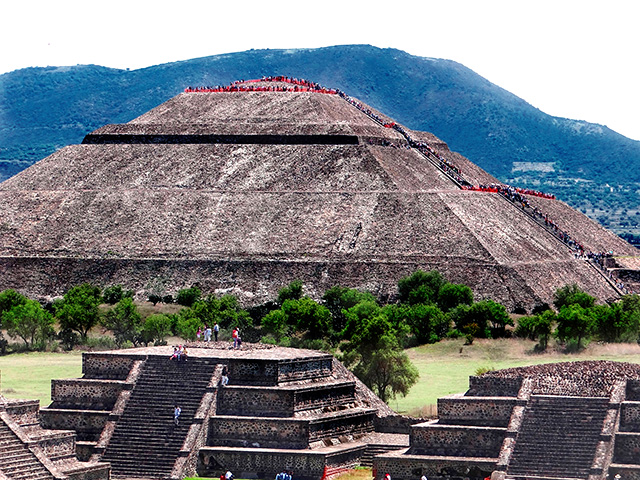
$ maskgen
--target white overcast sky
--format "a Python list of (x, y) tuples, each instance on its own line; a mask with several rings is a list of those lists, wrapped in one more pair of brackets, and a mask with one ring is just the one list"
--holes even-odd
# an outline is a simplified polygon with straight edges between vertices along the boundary
[(91, 0), (3, 0), (0, 4), (0, 73), (33, 66), (55, 66), (89, 64), (132, 69), (204, 56), (266, 48), (311, 48), (347, 44), (367, 44), (400, 49), (417, 56), (450, 59), (462, 64), (549, 114), (606, 125), (619, 133), (640, 141), (640, 0), (416, 0), (412, 2), (331, 0), (309, 1), (246, 0), (242, 1), (162, 0), (95, 1)]

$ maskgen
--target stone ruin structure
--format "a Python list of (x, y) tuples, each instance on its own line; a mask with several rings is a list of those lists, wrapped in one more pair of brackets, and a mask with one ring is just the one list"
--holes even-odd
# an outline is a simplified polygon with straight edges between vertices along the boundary
[(76, 456), (76, 433), (69, 430), (57, 430), (43, 429), (39, 421), (39, 401), (9, 400), (0, 395), (0, 480), (109, 480), (109, 464), (102, 462), (79, 462)]
[[(241, 350), (228, 349), (228, 344), (214, 343), (190, 347), (188, 362), (170, 361), (172, 347), (154, 347), (83, 354), (83, 377), (79, 379), (52, 380), (52, 404), (40, 410), (40, 423), (46, 428), (75, 430), (78, 457), (84, 461), (110, 463), (112, 478), (177, 479), (197, 474), (216, 478), (230, 469), (237, 478), (272, 478), (284, 468), (294, 471), (296, 479), (319, 479), (358, 464), (371, 465), (372, 455), (408, 446), (408, 426), (415, 420), (395, 414), (331, 355), (309, 350), (300, 350), (256, 344), (244, 344)], [(178, 427), (173, 422), (174, 404), (182, 408)], [(220, 385), (224, 366), (228, 371), (228, 385)]]
[(411, 426), (410, 447), (376, 456), (373, 461), (377, 479), (381, 479), (388, 471), (394, 479), (415, 479), (425, 475), (429, 478), (482, 479), (491, 476), (492, 480), (550, 478), (594, 480), (612, 479), (618, 474), (624, 479), (640, 479), (640, 365), (606, 361), (585, 361), (541, 365), (501, 370), (470, 378), (469, 389), (466, 393), (444, 397), (438, 400), (438, 419)]
[[(459, 175), (473, 186), (499, 182), (430, 133), (412, 131), (354, 99), (331, 91), (292, 87), (291, 82), (266, 80), (236, 84), (236, 88), (187, 91), (126, 124), (105, 126), (86, 136), (82, 144), (65, 147), (0, 185), (0, 289), (14, 288), (35, 298), (58, 296), (71, 286), (87, 281), (103, 286), (121, 283), (142, 298), (150, 294), (173, 294), (178, 290), (198, 283), (204, 292), (235, 293), (248, 304), (270, 300), (289, 281), (300, 278), (315, 299), (336, 284), (367, 290), (381, 297), (395, 294), (398, 280), (418, 269), (441, 271), (449, 281), (469, 284), (478, 298), (492, 298), (511, 308), (531, 309), (536, 304), (551, 301), (554, 289), (573, 282), (602, 301), (620, 295), (608, 273), (616, 269), (632, 284), (639, 251), (565, 204), (552, 198), (528, 195), (530, 206), (527, 210), (496, 192), (464, 190)], [(626, 263), (610, 262), (605, 272), (582, 260), (541, 220), (540, 211), (589, 252), (609, 252)]]

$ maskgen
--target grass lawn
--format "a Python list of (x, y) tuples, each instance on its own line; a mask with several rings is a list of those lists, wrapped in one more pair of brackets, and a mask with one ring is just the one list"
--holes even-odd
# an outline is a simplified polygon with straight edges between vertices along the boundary
[(400, 397), (391, 401), (390, 406), (396, 411), (417, 416), (435, 414), (435, 406), (439, 397), (455, 393), (464, 393), (468, 388), (468, 378), (481, 368), (501, 369), (505, 368), (545, 363), (587, 360), (609, 360), (640, 363), (640, 346), (636, 344), (604, 344), (592, 343), (583, 351), (577, 354), (565, 354), (550, 347), (549, 352), (542, 354), (533, 353), (534, 342), (516, 339), (484, 340), (476, 339), (472, 346), (464, 346), (464, 339), (443, 340), (435, 344), (422, 346), (407, 350), (410, 359), (419, 370), (420, 378), (406, 397)]
[(41, 406), (47, 406), (50, 402), (51, 379), (76, 378), (81, 376), (81, 352), (59, 353), (48, 353), (32, 352), (34, 353), (14, 354), (0, 357), (0, 393), (8, 398), (40, 400)]
[[(420, 379), (407, 396), (391, 401), (391, 407), (397, 411), (417, 416), (434, 415), (437, 398), (447, 395), (466, 391), (468, 387), (468, 378), (481, 368), (498, 369), (543, 363), (598, 359), (640, 363), (640, 346), (636, 344), (606, 344), (592, 343), (583, 351), (578, 354), (565, 354), (550, 347), (549, 352), (542, 354), (533, 353), (534, 342), (519, 339), (485, 340), (478, 339), (470, 346), (463, 346), (465, 339), (443, 340), (436, 344), (422, 346), (407, 350), (408, 355), (420, 372)], [(0, 393), (9, 398), (39, 399), (43, 407), (50, 403), (50, 380), (61, 378), (77, 378), (81, 376), (81, 352), (65, 353), (31, 353), (0, 356)]]

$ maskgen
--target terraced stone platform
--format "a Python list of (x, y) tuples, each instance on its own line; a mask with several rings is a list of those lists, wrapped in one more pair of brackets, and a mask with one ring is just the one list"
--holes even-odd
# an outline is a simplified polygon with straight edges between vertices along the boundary
[(476, 377), (471, 376), (467, 393), (440, 398), (438, 402), (438, 420), (411, 426), (410, 448), (374, 456), (373, 464), (377, 480), (389, 472), (393, 478), (410, 479), (425, 475), (429, 478), (443, 479), (458, 478), (483, 479), (489, 476), (494, 480), (557, 479), (603, 480), (619, 474), (624, 478), (640, 479), (640, 467), (637, 460), (640, 440), (640, 365), (614, 362), (585, 361), (524, 367), (492, 372)]
[[(43, 424), (49, 428), (72, 427), (83, 441), (80, 451), (83, 458), (110, 463), (113, 478), (179, 478), (197, 473), (216, 477), (229, 470), (246, 478), (268, 478), (288, 466), (296, 470), (296, 478), (320, 479), (327, 469), (371, 463), (372, 454), (408, 446), (408, 429), (411, 419), (396, 415), (330, 355), (315, 351), (290, 349), (257, 344), (244, 344), (240, 350), (229, 349), (227, 342), (189, 345), (190, 356), (186, 362), (170, 361), (172, 347), (156, 347), (83, 354), (83, 378), (52, 381), (52, 404), (40, 412)], [(173, 424), (173, 405), (183, 408), (178, 425)], [(223, 367), (228, 369), (229, 385), (220, 384)]]
[(69, 430), (53, 430), (43, 429), (39, 422), (39, 401), (9, 400), (0, 395), (0, 477), (4, 480), (108, 480), (110, 472), (109, 464), (102, 462), (79, 462), (76, 457), (76, 434)]

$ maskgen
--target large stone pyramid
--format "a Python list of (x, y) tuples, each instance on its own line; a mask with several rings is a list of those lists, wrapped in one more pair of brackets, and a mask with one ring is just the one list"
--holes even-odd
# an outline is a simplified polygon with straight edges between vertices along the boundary
[(418, 269), (439, 269), (450, 281), (469, 283), (478, 298), (491, 297), (513, 308), (549, 302), (556, 287), (574, 282), (603, 301), (621, 294), (613, 281), (591, 263), (577, 257), (578, 252), (612, 252), (613, 256), (637, 257), (636, 249), (560, 201), (535, 195), (522, 194), (529, 204), (508, 200), (506, 195), (474, 186), (498, 183), (496, 179), (453, 151), (432, 134), (412, 131), (342, 93), (287, 79), (265, 79), (212, 89), (190, 89), (125, 125), (107, 125), (88, 135), (81, 145), (67, 146), (0, 185), (0, 289), (15, 288), (35, 296), (57, 296), (70, 286), (87, 280), (102, 285), (121, 283), (141, 294), (171, 293), (198, 282), (204, 291), (235, 292), (255, 303), (271, 298), (277, 290), (295, 278), (303, 280), (310, 294), (318, 296), (336, 283), (369, 290), (378, 295), (394, 294), (398, 279)]

